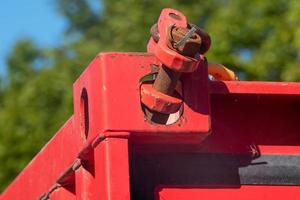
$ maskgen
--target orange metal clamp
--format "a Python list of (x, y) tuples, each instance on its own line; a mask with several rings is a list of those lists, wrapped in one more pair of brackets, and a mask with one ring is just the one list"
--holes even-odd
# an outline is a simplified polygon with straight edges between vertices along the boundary
[[(162, 65), (156, 80), (155, 80), (154, 84), (142, 84), (141, 89), (141, 102), (149, 109), (158, 113), (169, 114), (177, 112), (179, 110), (183, 100), (178, 93), (174, 91), (181, 73), (189, 73), (195, 71), (197, 68), (205, 59), (203, 55), (209, 48), (211, 43), (209, 35), (201, 29), (192, 24), (188, 24), (186, 17), (178, 11), (173, 9), (163, 9), (157, 23), (151, 29), (151, 37), (147, 47), (148, 52), (154, 53), (157, 58), (161, 61)], [(163, 89), (158, 88), (157, 85), (164, 87), (166, 87)], [(159, 80), (161, 84), (155, 84)], [(170, 85), (164, 86), (164, 83)], [(166, 80), (162, 80), (164, 77)]]

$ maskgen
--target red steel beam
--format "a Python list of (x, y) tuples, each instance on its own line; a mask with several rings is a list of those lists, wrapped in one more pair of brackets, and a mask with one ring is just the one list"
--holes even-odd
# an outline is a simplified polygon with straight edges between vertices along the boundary
[(71, 117), (65, 124), (56, 134), (35, 157), (26, 167), (12, 183), (3, 193), (1, 196), (1, 199), (35, 199), (45, 192), (49, 190), (50, 186), (51, 188), (55, 182), (55, 181), (64, 170), (70, 166), (75, 159), (82, 145), (81, 140), (79, 136), (74, 134), (73, 129), (73, 117)]
[(266, 82), (260, 81), (262, 82), (254, 81), (223, 81), (225, 82), (217, 81), (212, 81), (210, 84), (210, 93), (213, 94), (235, 94), (233, 93), (240, 94), (266, 94), (273, 95), (271, 94), (286, 95), (290, 95), (299, 96), (300, 94), (300, 90), (299, 83), (293, 82)]
[[(214, 187), (216, 188), (210, 187), (206, 187), (196, 189), (194, 188), (175, 188), (177, 187), (169, 188), (160, 188), (158, 191), (158, 195), (156, 200), (173, 200), (177, 199), (186, 200), (192, 200), (205, 199), (209, 196), (209, 199), (235, 200), (241, 200), (239, 199), (248, 200), (265, 200), (282, 199), (297, 200), (300, 194), (300, 186), (248, 186), (246, 185), (239, 188), (230, 188)], [(273, 195), (276, 194), (276, 197)]]

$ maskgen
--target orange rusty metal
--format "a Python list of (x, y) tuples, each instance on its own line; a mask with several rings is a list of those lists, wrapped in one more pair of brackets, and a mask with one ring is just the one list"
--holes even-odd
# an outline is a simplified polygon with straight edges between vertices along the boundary
[[(184, 15), (176, 10), (170, 9), (164, 9), (161, 13), (157, 24), (153, 25), (150, 30), (151, 36), (148, 46), (148, 52), (153, 52), (155, 55), (162, 63), (157, 76), (153, 84), (153, 87), (142, 87), (141, 94), (141, 102), (150, 110), (146, 112), (147, 119), (155, 119), (159, 118), (160, 123), (165, 123), (167, 116), (153, 116), (153, 113), (159, 112), (154, 115), (165, 114), (175, 113), (180, 107), (182, 100), (174, 95), (174, 90), (182, 72), (193, 72), (199, 67), (206, 67), (206, 62), (203, 62), (205, 59), (201, 52), (206, 52), (210, 46), (210, 36), (197, 26), (188, 24)], [(202, 45), (202, 37), (203, 36), (204, 42)], [(152, 91), (154, 94), (150, 95)], [(144, 95), (148, 95), (145, 98)]]
[(152, 84), (147, 83), (149, 84), (142, 84), (141, 87), (141, 100), (145, 105), (149, 106), (149, 109), (154, 110), (161, 113), (168, 114), (174, 113), (178, 111), (180, 108), (182, 104), (182, 100), (179, 94), (175, 92), (174, 94), (175, 96), (166, 95), (154, 89), (152, 85)]
[(153, 52), (158, 59), (165, 65), (171, 69), (178, 72), (193, 72), (198, 66), (199, 60), (195, 58), (189, 57), (184, 56), (173, 50), (168, 47), (169, 40), (169, 36), (170, 28), (174, 26), (180, 28), (188, 28), (188, 25), (186, 17), (178, 11), (173, 9), (163, 9), (159, 18), (158, 23), (158, 31), (160, 36), (157, 44), (154, 39), (150, 38), (148, 45), (148, 52)]

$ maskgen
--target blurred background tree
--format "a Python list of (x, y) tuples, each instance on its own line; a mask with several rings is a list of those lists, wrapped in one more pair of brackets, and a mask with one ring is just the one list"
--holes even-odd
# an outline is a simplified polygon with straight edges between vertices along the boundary
[(250, 1), (238, 0), (121, 0), (116, 1), (106, 0), (94, 0), (101, 5), (101, 10), (95, 10), (91, 5), (89, 0), (52, 0), (57, 6), (58, 12), (68, 20), (68, 26), (65, 32), (65, 40), (60, 47), (49, 49), (41, 48), (33, 43), (31, 39), (24, 39), (17, 41), (7, 61), (8, 67), (7, 77), (0, 81), (0, 139), (0, 189), (5, 188), (67, 119), (72, 113), (72, 84), (87, 65), (99, 51), (145, 51), (151, 25), (156, 22), (162, 8), (171, 7), (182, 11), (190, 21), (204, 28), (210, 33), (212, 40), (212, 47), (207, 55), (208, 60), (221, 63), (236, 71), (243, 80), (300, 81), (300, 1), (294, 0), (287, 1), (257, 0)]

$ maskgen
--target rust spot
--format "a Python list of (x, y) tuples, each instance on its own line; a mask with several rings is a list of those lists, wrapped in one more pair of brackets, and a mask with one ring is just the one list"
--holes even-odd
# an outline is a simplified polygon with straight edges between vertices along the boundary
[(185, 56), (191, 57), (195, 57), (196, 54), (199, 53), (199, 52), (202, 42), (201, 38), (199, 34), (195, 33), (182, 45), (178, 47), (175, 47), (178, 42), (188, 33), (190, 29), (186, 28), (178, 27), (172, 27), (169, 29), (168, 36), (168, 42), (167, 46), (171, 49)]

